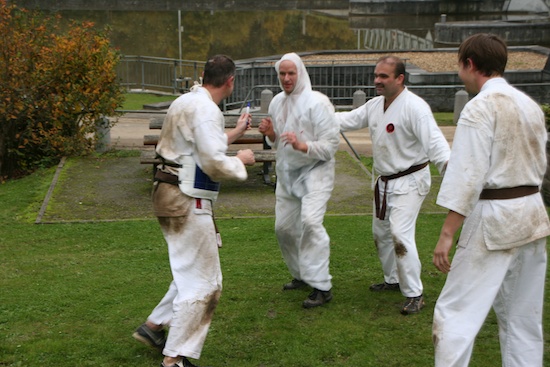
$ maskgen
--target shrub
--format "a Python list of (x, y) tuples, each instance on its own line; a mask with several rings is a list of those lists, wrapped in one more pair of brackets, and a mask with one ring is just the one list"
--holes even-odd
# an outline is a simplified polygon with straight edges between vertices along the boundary
[(61, 31), (60, 16), (49, 17), (37, 11), (29, 11), (7, 4), (6, 0), (0, 0), (0, 178), (16, 177), (28, 173), (40, 166), (54, 165), (62, 156), (73, 156), (91, 151), (95, 146), (96, 123), (105, 115), (116, 116), (116, 111), (123, 103), (123, 91), (117, 83), (115, 68), (120, 59), (119, 53), (111, 47), (107, 36), (108, 30), (95, 30), (92, 23), (77, 24), (72, 21), (66, 31)]
[(545, 115), (546, 126), (547, 130), (550, 130), (550, 104), (544, 104), (541, 106)]

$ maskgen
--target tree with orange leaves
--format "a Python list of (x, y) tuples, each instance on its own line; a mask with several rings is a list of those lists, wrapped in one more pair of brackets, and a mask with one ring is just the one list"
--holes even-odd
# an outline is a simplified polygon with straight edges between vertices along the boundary
[(95, 30), (93, 23), (71, 24), (67, 31), (61, 31), (60, 17), (49, 17), (37, 11), (30, 11), (7, 4), (6, 0), (0, 0), (0, 179), (18, 177), (31, 172), (38, 167), (46, 167), (57, 163), (61, 157), (83, 154), (91, 151), (95, 146), (96, 125), (105, 116), (117, 116), (116, 110), (122, 105), (124, 94), (116, 79), (116, 68), (121, 56), (110, 44), (106, 31)]

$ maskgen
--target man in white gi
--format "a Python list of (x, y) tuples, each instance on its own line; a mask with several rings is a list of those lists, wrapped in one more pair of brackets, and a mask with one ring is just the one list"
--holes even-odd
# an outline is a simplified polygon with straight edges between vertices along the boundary
[(263, 119), (258, 129), (267, 137), (268, 143), (277, 149), (276, 160), (277, 183), (276, 190), (276, 214), (275, 231), (282, 254), (293, 280), (283, 286), (284, 290), (303, 288), (308, 285), (314, 290), (303, 303), (303, 307), (308, 308), (319, 306), (332, 300), (332, 285), (329, 270), (330, 239), (323, 225), (324, 214), (334, 186), (335, 164), (334, 156), (339, 146), (339, 132), (338, 125), (334, 117), (334, 109), (328, 98), (319, 92), (312, 91), (309, 75), (300, 57), (293, 52), (283, 56), (275, 65), (282, 91), (274, 97), (269, 107), (271, 118)]
[[(460, 116), (454, 138), (450, 161), (436, 203), (449, 209), (434, 253), (433, 262), (440, 271), (449, 274), (435, 307), (433, 323), (433, 335), (436, 367), (449, 367), (468, 366), (476, 336), (492, 306), (497, 315), (503, 367), (542, 367), (544, 347), (542, 325), (543, 299), (546, 271), (546, 236), (550, 235), (550, 225), (545, 207), (539, 190), (547, 167), (546, 150), (547, 134), (544, 115), (540, 107), (529, 97), (507, 83), (503, 76), (507, 60), (507, 46), (501, 39), (492, 34), (476, 34), (465, 40), (458, 49), (459, 74), (468, 92), (477, 95), (466, 104)], [(462, 227), (452, 264), (448, 263), (456, 232)]]
[[(244, 181), (247, 177), (246, 165), (255, 164), (253, 152), (249, 149), (239, 151), (235, 157), (226, 156), (227, 146), (245, 133), (250, 115), (241, 115), (234, 130), (224, 134), (224, 117), (218, 106), (221, 101), (231, 95), (234, 85), (235, 64), (228, 56), (218, 55), (207, 61), (204, 68), (203, 85), (193, 87), (190, 92), (181, 96), (172, 103), (167, 113), (156, 150), (163, 163), (158, 166), (153, 191), (153, 206), (167, 244), (173, 280), (166, 294), (147, 319), (133, 335), (136, 339), (161, 351), (165, 356), (161, 366), (194, 367), (188, 358), (198, 359), (200, 355), (222, 288), (222, 278), (218, 250), (218, 240), (212, 210), (212, 203), (216, 200), (220, 184), (216, 181), (226, 179)], [(169, 327), (168, 338), (165, 337), (164, 327)]]
[(377, 96), (353, 111), (336, 113), (342, 131), (355, 130), (368, 127), (373, 145), (373, 169), (379, 176), (376, 180), (374, 188), (375, 211), (372, 226), (374, 240), (383, 269), (384, 282), (370, 286), (371, 291), (400, 291), (407, 298), (401, 310), (404, 315), (417, 313), (424, 307), (423, 286), (421, 279), (421, 266), (415, 240), (416, 221), (423, 201), (430, 190), (431, 178), (429, 167), (430, 160), (442, 175), (450, 154), (449, 146), (435, 121), (429, 105), (419, 97), (408, 90), (404, 84), (405, 74), (405, 64), (396, 56), (384, 56), (377, 61), (374, 73)]

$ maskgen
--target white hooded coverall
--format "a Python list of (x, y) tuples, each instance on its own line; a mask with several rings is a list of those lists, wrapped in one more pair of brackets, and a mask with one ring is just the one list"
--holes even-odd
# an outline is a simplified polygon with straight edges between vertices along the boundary
[[(442, 174), (451, 149), (435, 121), (428, 103), (405, 88), (384, 112), (384, 96), (375, 97), (353, 111), (336, 113), (342, 131), (357, 130), (368, 126), (373, 146), (373, 159), (374, 171), (381, 176), (389, 176), (405, 171), (411, 167), (431, 161)], [(379, 179), (380, 197), (385, 189), (387, 193), (387, 208), (385, 218), (377, 218), (374, 214), (372, 227), (374, 239), (384, 274), (384, 281), (391, 284), (399, 283), (402, 294), (406, 297), (416, 297), (423, 294), (423, 286), (421, 280), (421, 265), (416, 247), (415, 236), (416, 222), (423, 200), (430, 190), (431, 180), (429, 165), (420, 170), (401, 177), (384, 182)]]
[(546, 273), (546, 236), (550, 235), (550, 222), (540, 193), (509, 199), (480, 199), (481, 190), (529, 186), (540, 187), (547, 167), (546, 149), (547, 135), (543, 111), (531, 98), (511, 86), (502, 78), (491, 78), (483, 86), (479, 94), (465, 106), (460, 116), (454, 138), (451, 156), (436, 203), (466, 217), (447, 279), (434, 309), (433, 332), (436, 367), (466, 367), (469, 363), (475, 339), (492, 306), (498, 318), (502, 363), (503, 367), (542, 367), (544, 347), (542, 325), (543, 298)]
[[(276, 217), (275, 230), (282, 255), (291, 274), (294, 278), (305, 282), (314, 288), (324, 291), (330, 290), (332, 286), (329, 270), (330, 239), (323, 225), (324, 214), (334, 186), (335, 164), (334, 156), (339, 146), (339, 130), (334, 115), (334, 108), (327, 97), (320, 93), (312, 90), (309, 76), (303, 62), (296, 53), (285, 54), (275, 66), (278, 75), (280, 62), (290, 59), (297, 67), (297, 80), (294, 90), (289, 94), (283, 91), (274, 97), (269, 107), (269, 113), (272, 118), (276, 138), (276, 142), (267, 141), (277, 150), (276, 157), (277, 184), (276, 189)], [(280, 137), (283, 132), (294, 132), (298, 140), (306, 142), (308, 146), (307, 153), (294, 150), (292, 146), (281, 143)]]
[(167, 113), (156, 150), (159, 155), (171, 163), (183, 166), (183, 168), (159, 165), (157, 169), (177, 175), (181, 182), (177, 185), (156, 181), (153, 193), (153, 206), (167, 244), (173, 280), (167, 293), (147, 319), (155, 324), (171, 326), (163, 354), (171, 357), (186, 356), (198, 360), (222, 289), (222, 276), (219, 258), (217, 238), (212, 212), (212, 203), (217, 197), (219, 184), (213, 180), (228, 179), (243, 181), (247, 178), (246, 168), (239, 158), (226, 156), (227, 146), (227, 137), (224, 133), (224, 117), (218, 106), (214, 102), (208, 90), (197, 85), (188, 93), (181, 96), (172, 103)]

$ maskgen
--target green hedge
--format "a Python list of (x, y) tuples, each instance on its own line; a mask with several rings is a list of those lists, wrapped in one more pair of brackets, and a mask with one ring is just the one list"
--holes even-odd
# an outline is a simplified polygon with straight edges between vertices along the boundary
[(550, 130), (550, 105), (548, 104), (544, 104), (541, 106), (545, 114), (545, 117), (547, 130)]

